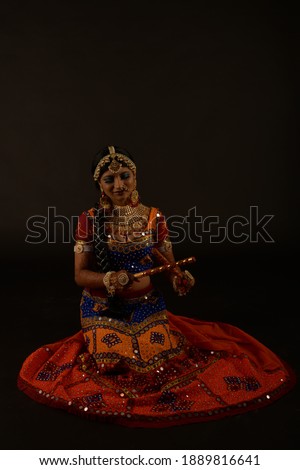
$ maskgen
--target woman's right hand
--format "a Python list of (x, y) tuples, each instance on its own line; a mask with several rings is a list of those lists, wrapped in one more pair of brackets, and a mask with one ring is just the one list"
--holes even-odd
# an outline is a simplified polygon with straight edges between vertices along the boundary
[(121, 270), (116, 272), (111, 275), (111, 284), (113, 285), (116, 294), (119, 294), (125, 290), (130, 289), (133, 283), (134, 282), (139, 282), (139, 279), (136, 279), (133, 274), (125, 270)]

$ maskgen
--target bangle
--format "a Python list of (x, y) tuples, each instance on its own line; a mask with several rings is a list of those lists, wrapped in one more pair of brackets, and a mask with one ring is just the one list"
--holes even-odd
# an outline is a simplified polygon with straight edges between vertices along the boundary
[(189, 271), (185, 270), (184, 273), (186, 278), (192, 287), (195, 285), (195, 279)]
[(119, 284), (123, 287), (127, 285), (129, 281), (129, 277), (126, 272), (122, 272), (118, 275), (117, 279)]
[(89, 252), (93, 251), (93, 246), (87, 242), (81, 240), (77, 240), (75, 243), (74, 250), (75, 253), (82, 253), (86, 251)]
[(172, 281), (173, 287), (176, 293), (180, 296), (185, 295), (195, 284), (195, 280), (191, 273), (188, 271), (186, 269), (183, 273), (182, 271), (180, 275), (175, 275)]
[(116, 272), (114, 271), (109, 271), (104, 275), (103, 279), (103, 283), (109, 295), (113, 296), (115, 293), (115, 288), (111, 283), (111, 276)]

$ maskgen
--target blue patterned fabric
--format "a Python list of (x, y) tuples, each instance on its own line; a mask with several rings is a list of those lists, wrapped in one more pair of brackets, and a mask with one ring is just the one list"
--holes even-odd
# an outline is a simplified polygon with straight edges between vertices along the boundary
[(83, 291), (81, 303), (81, 312), (82, 318), (105, 316), (118, 319), (130, 324), (133, 323), (139, 323), (143, 321), (151, 315), (166, 309), (166, 305), (162, 294), (156, 290), (152, 290), (143, 296), (131, 299), (126, 299), (116, 298), (113, 311), (110, 309), (110, 300), (92, 296), (88, 291)]
[(110, 262), (111, 270), (117, 271), (122, 269), (126, 270), (131, 273), (135, 273), (144, 271), (153, 267), (153, 261), (151, 258), (152, 254), (153, 242), (145, 247), (138, 248), (133, 244), (128, 244), (124, 246), (123, 251), (118, 251), (108, 250), (108, 257)]

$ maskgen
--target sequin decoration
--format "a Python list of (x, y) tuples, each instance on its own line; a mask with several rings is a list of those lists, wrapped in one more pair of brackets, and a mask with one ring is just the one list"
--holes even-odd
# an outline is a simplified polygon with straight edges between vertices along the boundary
[(261, 387), (260, 383), (253, 377), (247, 377), (227, 376), (229, 377), (224, 377), (224, 379), (227, 384), (227, 389), (233, 392), (235, 392), (240, 390), (244, 390), (248, 392), (254, 391)]
[[(253, 364), (249, 357), (249, 336), (230, 325), (220, 324), (219, 337), (233, 338), (235, 333), (239, 342), (235, 343), (234, 354), (228, 350), (218, 350), (218, 341), (206, 340), (216, 334), (216, 324), (192, 320), (181, 317), (177, 318), (170, 313), (158, 312), (139, 324), (130, 324), (105, 317), (86, 317), (82, 320), (96, 335), (96, 353), (87, 349), (82, 331), (64, 340), (39, 349), (25, 361), (19, 377), (19, 387), (35, 400), (55, 407), (64, 408), (74, 413), (131, 426), (164, 426), (213, 419), (217, 416), (226, 416), (247, 411), (273, 402), (291, 387), (291, 381), (285, 369), (275, 360), (272, 371), (269, 363), (275, 355), (270, 355), (264, 369)], [(123, 340), (110, 348), (100, 340), (104, 336), (114, 333)], [(149, 342), (154, 331), (165, 335), (165, 345)], [(247, 347), (247, 354), (240, 345), (244, 340)], [(235, 350), (238, 343), (240, 348), (238, 357)], [(103, 352), (98, 351), (98, 345), (102, 345)], [(260, 345), (266, 356), (267, 352), (264, 346)], [(231, 371), (225, 377), (224, 370)], [(198, 342), (199, 347), (189, 341)]]
[[(119, 320), (106, 317), (101, 317), (101, 321), (98, 317), (92, 318), (84, 318), (82, 322), (83, 330), (85, 336), (90, 338), (90, 346), (87, 348), (96, 360), (98, 364), (118, 364), (120, 361), (127, 364), (131, 368), (140, 372), (154, 369), (158, 363), (159, 364), (167, 359), (179, 354), (183, 349), (185, 342), (184, 336), (177, 332), (169, 329), (165, 310), (149, 316), (144, 320), (138, 323), (125, 323)], [(154, 337), (158, 341), (153, 341)]]
[(59, 375), (66, 369), (70, 369), (73, 365), (71, 362), (63, 364), (59, 366), (54, 363), (50, 361), (45, 364), (45, 365), (43, 369), (37, 374), (37, 380), (44, 381), (52, 381), (56, 380)]
[(155, 332), (151, 332), (150, 339), (151, 344), (156, 343), (163, 345), (165, 341), (165, 335), (161, 333)]
[(89, 404), (94, 403), (101, 401), (102, 401), (102, 394), (98, 393), (99, 394), (90, 395), (86, 397), (85, 398), (85, 402)]
[[(151, 315), (166, 309), (166, 305), (163, 296), (159, 291), (152, 289), (147, 294), (140, 297), (129, 299), (116, 299), (111, 305), (108, 300), (103, 298), (91, 295), (88, 290), (84, 290), (81, 301), (81, 322), (84, 327), (94, 321), (96, 317), (102, 317), (114, 318), (130, 324), (135, 323), (140, 323)], [(109, 309), (113, 306), (112, 310)]]
[(110, 348), (114, 346), (119, 343), (122, 343), (122, 341), (119, 337), (119, 336), (114, 333), (109, 333), (111, 334), (106, 334), (101, 340), (102, 342), (106, 344), (108, 348)]
[(173, 392), (169, 391), (164, 391), (166, 392), (163, 392), (158, 400), (156, 405), (152, 408), (152, 411), (158, 412), (167, 411), (172, 411), (174, 412), (179, 411), (188, 410), (192, 407), (193, 403), (193, 401), (189, 400), (185, 400), (179, 399), (177, 395)]

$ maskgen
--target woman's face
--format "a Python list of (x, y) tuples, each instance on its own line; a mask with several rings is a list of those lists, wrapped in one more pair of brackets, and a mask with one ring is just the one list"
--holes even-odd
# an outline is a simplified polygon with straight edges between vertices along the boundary
[(114, 205), (119, 205), (121, 206), (129, 204), (132, 191), (136, 188), (136, 177), (130, 169), (126, 167), (121, 167), (117, 173), (113, 173), (108, 170), (99, 178), (100, 185), (104, 192), (111, 200)]

